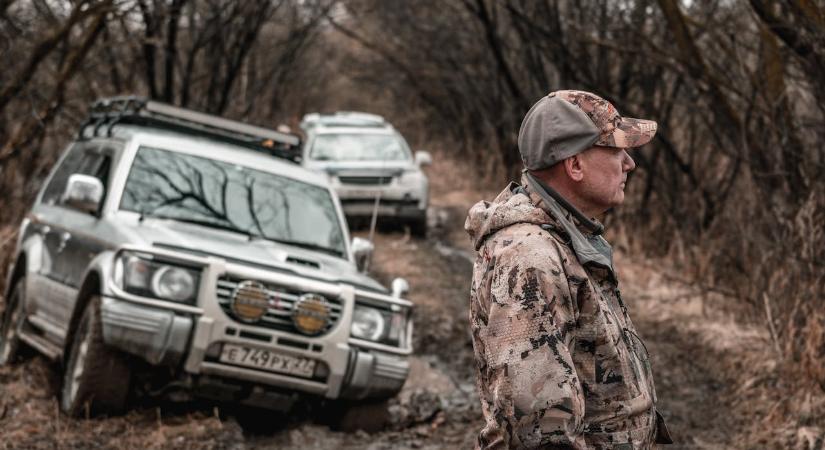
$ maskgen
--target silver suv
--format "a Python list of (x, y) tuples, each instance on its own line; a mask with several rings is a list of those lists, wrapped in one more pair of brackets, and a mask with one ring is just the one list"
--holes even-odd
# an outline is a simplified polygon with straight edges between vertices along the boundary
[(64, 365), (60, 407), (69, 414), (117, 412), (125, 408), (136, 387), (153, 393), (169, 391), (285, 410), (299, 392), (329, 399), (387, 398), (396, 394), (405, 382), (411, 350), (411, 303), (401, 298), (409, 287), (404, 279), (395, 279), (392, 292), (358, 270), (373, 250), (369, 241), (350, 238), (341, 207), (325, 176), (304, 169), (295, 163), (298, 137), (140, 99), (120, 98), (96, 102), (90, 117), (51, 174), (20, 228), (14, 261), (9, 268), (5, 307), (0, 334), (0, 364), (10, 364), (25, 345)]
[(409, 225), (413, 234), (421, 236), (426, 235), (426, 215), (429, 197), (428, 179), (420, 167), (432, 163), (429, 152), (419, 151), (413, 156), (403, 136), (380, 116), (357, 112), (339, 112), (328, 115), (315, 113), (305, 115), (300, 126), (307, 135), (302, 157), (304, 166), (327, 174), (342, 203), (346, 216), (354, 218), (372, 216), (375, 212), (379, 216), (403, 221)]

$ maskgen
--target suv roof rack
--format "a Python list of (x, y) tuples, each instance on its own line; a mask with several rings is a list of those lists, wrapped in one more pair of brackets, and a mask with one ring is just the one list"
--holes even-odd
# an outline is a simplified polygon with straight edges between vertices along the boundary
[(298, 136), (248, 124), (171, 105), (134, 96), (100, 98), (92, 104), (88, 118), (82, 123), (78, 132), (78, 139), (87, 138), (86, 133), (87, 128), (92, 127), (92, 137), (98, 136), (101, 128), (106, 126), (106, 136), (111, 136), (113, 127), (118, 124), (128, 124), (155, 127), (188, 134), (207, 137), (259, 151), (294, 162), (299, 162), (301, 153), (300, 146), (301, 141)]
[(333, 127), (336, 126), (345, 127), (349, 126), (356, 127), (386, 127), (390, 126), (382, 116), (368, 113), (351, 111), (339, 111), (332, 114), (327, 114), (311, 113), (304, 116), (301, 123), (302, 127), (310, 127), (320, 125)]

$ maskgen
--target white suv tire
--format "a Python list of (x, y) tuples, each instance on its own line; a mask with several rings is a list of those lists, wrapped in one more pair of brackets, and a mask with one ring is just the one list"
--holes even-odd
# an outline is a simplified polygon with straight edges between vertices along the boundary
[(413, 219), (409, 222), (410, 231), (413, 236), (420, 238), (425, 238), (427, 235), (427, 217), (426, 212), (420, 214), (420, 216)]
[(124, 410), (130, 390), (131, 372), (125, 355), (106, 346), (103, 341), (100, 313), (100, 297), (94, 296), (87, 304), (73, 337), (64, 372), (60, 405), (62, 410), (70, 416), (79, 417), (83, 415), (118, 414)]

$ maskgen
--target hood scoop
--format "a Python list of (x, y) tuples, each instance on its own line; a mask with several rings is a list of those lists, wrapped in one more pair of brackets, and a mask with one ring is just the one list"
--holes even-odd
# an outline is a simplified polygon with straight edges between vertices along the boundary
[[(247, 264), (252, 262), (218, 253), (196, 250), (176, 245), (158, 242), (154, 242), (154, 246), (160, 248), (176, 251), (181, 251), (190, 254), (203, 257), (214, 256), (230, 261), (246, 263)], [(288, 255), (283, 261), (300, 266), (316, 269), (320, 269), (321, 267), (320, 262)], [(282, 256), (275, 258), (280, 261), (283, 256)], [(282, 251), (280, 255), (284, 255)]]
[(318, 262), (310, 260), (299, 258), (292, 256), (288, 256), (285, 262), (298, 265), (305, 267), (310, 267), (316, 269), (320, 269), (320, 265)]

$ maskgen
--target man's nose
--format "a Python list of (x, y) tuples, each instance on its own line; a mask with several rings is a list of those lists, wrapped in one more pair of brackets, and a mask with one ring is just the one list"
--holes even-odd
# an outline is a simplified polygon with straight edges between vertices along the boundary
[(625, 172), (629, 172), (635, 169), (636, 165), (634, 160), (632, 158), (627, 152), (626, 150), (623, 150), (624, 155), (623, 166), (623, 171)]

